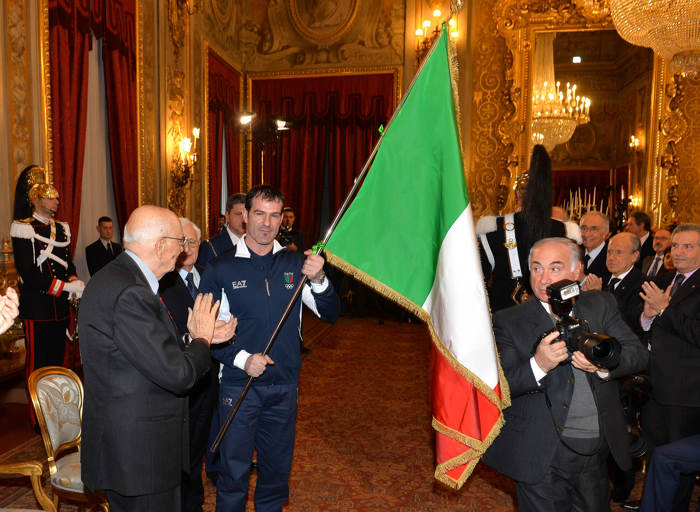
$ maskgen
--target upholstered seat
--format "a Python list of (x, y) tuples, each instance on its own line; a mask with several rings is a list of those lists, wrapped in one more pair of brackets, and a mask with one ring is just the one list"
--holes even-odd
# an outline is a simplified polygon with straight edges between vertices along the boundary
[(76, 503), (82, 509), (84, 505), (91, 508), (97, 506), (105, 510), (109, 509), (104, 495), (90, 493), (84, 487), (81, 479), (80, 452), (81, 421), (83, 402), (83, 388), (79, 377), (71, 370), (61, 367), (44, 367), (35, 371), (30, 375), (28, 383), (29, 391), (36, 414), (48, 460), (51, 487), (54, 494), (54, 503), (58, 506), (60, 500)]

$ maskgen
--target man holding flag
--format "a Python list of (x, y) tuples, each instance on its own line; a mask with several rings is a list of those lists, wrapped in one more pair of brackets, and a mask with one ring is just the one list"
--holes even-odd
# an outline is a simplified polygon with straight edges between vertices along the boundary
[[(428, 55), (370, 158), (372, 168), (367, 172), (368, 163), (356, 183), (362, 187), (325, 244), (329, 261), (412, 312), (428, 324), (433, 344), (433, 426), (436, 431), (437, 480), (457, 489), (465, 482), (483, 453), (498, 433), (503, 420), (501, 410), (509, 401), (507, 387), (498, 363), (475, 237), (473, 218), (466, 187), (452, 84), (457, 79), (451, 75), (447, 34), (443, 27), (443, 33)], [(417, 219), (410, 231), (405, 229), (405, 219), (410, 216)]]

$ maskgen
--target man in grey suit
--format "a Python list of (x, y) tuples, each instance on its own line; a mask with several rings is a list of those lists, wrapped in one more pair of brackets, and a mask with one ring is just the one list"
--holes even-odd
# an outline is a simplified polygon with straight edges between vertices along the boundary
[(189, 335), (182, 341), (158, 293), (158, 279), (173, 269), (185, 241), (181, 224), (174, 212), (154, 206), (141, 206), (131, 214), (124, 231), (125, 250), (107, 267), (93, 277), (83, 295), (79, 320), (85, 391), (82, 431), (81, 465), (83, 482), (90, 491), (105, 490), (112, 511), (180, 512), (180, 493), (181, 471), (189, 468), (188, 457), (187, 392), (211, 367), (209, 348), (210, 343), (228, 340), (233, 334), (232, 323), (215, 322), (219, 303), (212, 304), (212, 295), (198, 295), (188, 321)]
[[(616, 337), (622, 346), (619, 364), (614, 368), (600, 368), (578, 351), (574, 351), (570, 360), (566, 344), (554, 330), (555, 321), (548, 303), (548, 286), (563, 279), (575, 280), (582, 268), (578, 246), (565, 238), (546, 238), (533, 245), (529, 259), (531, 284), (535, 297), (524, 303), (498, 312), (494, 316), (494, 331), (503, 370), (510, 387), (512, 406), (504, 410), (505, 426), (485, 455), (483, 460), (496, 470), (515, 480), (519, 511), (558, 512), (570, 510), (597, 512), (609, 509), (608, 499), (609, 491), (606, 462), (609, 450), (622, 468), (630, 468), (629, 439), (615, 378), (641, 370), (647, 363), (647, 352), (620, 316), (613, 297), (596, 291), (584, 292), (576, 298), (573, 315), (587, 321), (591, 331)], [(538, 337), (549, 332), (537, 345)]]

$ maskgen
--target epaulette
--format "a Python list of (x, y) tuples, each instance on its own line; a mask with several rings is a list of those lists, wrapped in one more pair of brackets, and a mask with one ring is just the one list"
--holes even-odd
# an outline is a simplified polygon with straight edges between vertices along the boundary
[(70, 229), (68, 223), (63, 221), (59, 221), (55, 223), (58, 224), (60, 224), (62, 227), (67, 237), (70, 238), (71, 232), (70, 234)]
[(26, 219), (13, 221), (11, 225), (11, 229), (10, 236), (16, 238), (29, 239), (33, 239), (35, 236), (35, 232), (34, 228), (31, 224), (32, 218)]
[(579, 225), (572, 221), (564, 221), (566, 237), (574, 241), (580, 245), (582, 242)]
[(497, 216), (491, 215), (487, 215), (481, 217), (478, 221), (475, 228), (477, 236), (480, 235), (490, 233), (496, 231), (497, 227)]

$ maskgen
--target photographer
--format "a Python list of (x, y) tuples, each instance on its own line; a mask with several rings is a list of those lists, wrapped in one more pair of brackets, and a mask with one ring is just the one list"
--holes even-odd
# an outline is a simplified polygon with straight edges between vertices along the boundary
[(303, 232), (294, 229), (295, 215), (294, 211), (292, 207), (284, 207), (283, 212), (282, 224), (281, 224), (278, 236), (278, 242), (289, 250), (303, 252), (305, 251), (305, 236)]
[[(565, 238), (547, 238), (534, 243), (529, 256), (530, 281), (535, 297), (522, 304), (494, 314), (494, 331), (504, 373), (509, 383), (512, 405), (503, 411), (507, 423), (484, 457), (485, 463), (516, 481), (519, 511), (553, 511), (579, 510), (595, 512), (609, 509), (609, 490), (606, 461), (609, 450), (621, 468), (631, 469), (628, 433), (619, 398), (617, 378), (645, 368), (648, 356), (645, 349), (620, 316), (613, 297), (599, 292), (589, 292), (555, 303), (550, 295), (558, 288), (552, 285), (566, 279), (573, 281), (582, 269), (579, 250), (575, 243)], [(610, 348), (610, 362), (591, 362), (596, 350), (585, 350), (589, 357), (584, 356), (580, 349), (592, 342)], [(571, 289), (578, 293), (577, 285), (571, 282)], [(572, 307), (570, 317), (563, 306)]]

